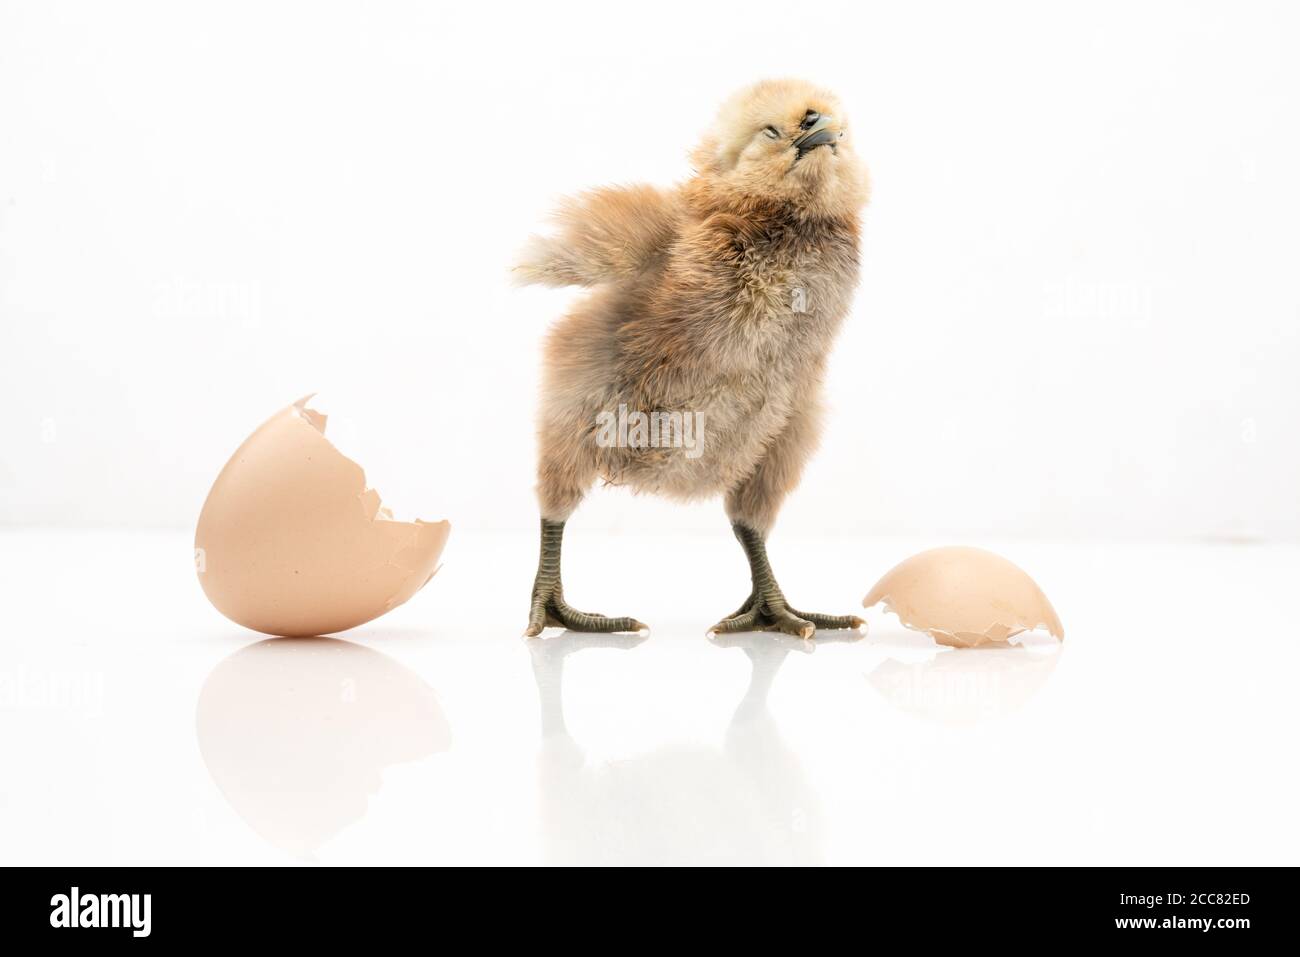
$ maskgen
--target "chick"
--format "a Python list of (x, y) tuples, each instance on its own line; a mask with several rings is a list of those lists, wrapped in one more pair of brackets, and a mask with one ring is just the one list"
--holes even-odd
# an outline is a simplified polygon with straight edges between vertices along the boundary
[(860, 211), (870, 195), (866, 169), (855, 154), (844, 112), (832, 94), (799, 80), (760, 81), (729, 99), (692, 155), (695, 176), (673, 189), (638, 186), (597, 189), (566, 201), (556, 215), (557, 234), (530, 241), (514, 270), (521, 283), (589, 286), (593, 291), (551, 329), (546, 341), (539, 423), (538, 495), (541, 513), (541, 552), (525, 635), (536, 636), (549, 624), (577, 631), (620, 632), (646, 629), (639, 620), (578, 612), (566, 602), (559, 572), (563, 526), (597, 479), (684, 501), (719, 495), (750, 565), (752, 592), (739, 609), (713, 626), (711, 634), (773, 629), (807, 639), (818, 629), (858, 628), (861, 618), (800, 612), (789, 605), (771, 570), (764, 542), (786, 495), (798, 484), (804, 464), (818, 442), (822, 380), (827, 354), (850, 305), (859, 272)]

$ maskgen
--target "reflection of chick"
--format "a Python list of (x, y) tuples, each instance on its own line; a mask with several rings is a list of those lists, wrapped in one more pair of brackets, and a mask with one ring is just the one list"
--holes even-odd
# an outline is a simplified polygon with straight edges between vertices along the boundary
[[(632, 631), (645, 627), (632, 618), (612, 618), (575, 611), (564, 599), (559, 570), (562, 527), (596, 478), (684, 500), (720, 494), (751, 566), (753, 593), (739, 610), (713, 627), (718, 633), (773, 628), (805, 638), (822, 628), (858, 627), (859, 618), (797, 612), (788, 605), (768, 565), (764, 541), (786, 494), (795, 486), (818, 437), (819, 396), (826, 355), (849, 306), (858, 273), (859, 212), (869, 193), (865, 170), (854, 154), (842, 111), (830, 94), (796, 80), (759, 83), (730, 100), (693, 156), (697, 175), (673, 191), (636, 187), (595, 190), (569, 202), (558, 214), (559, 235), (534, 241), (515, 270), (524, 282), (597, 288), (552, 330), (547, 343), (540, 424), (539, 496), (542, 516), (542, 549), (526, 634), (536, 636), (547, 623), (582, 631)], [(602, 429), (622, 405), (632, 419), (613, 443)]]
[(543, 745), (539, 766), (541, 813), (548, 864), (661, 866), (712, 864), (732, 866), (816, 864), (821, 862), (821, 816), (817, 796), (807, 785), (798, 756), (784, 741), (767, 705), (768, 694), (783, 661), (792, 650), (811, 654), (816, 644), (782, 636), (730, 635), (716, 639), (719, 647), (741, 647), (751, 663), (748, 687), (727, 729), (725, 748), (673, 745), (611, 762), (592, 764), (566, 727), (564, 711), (564, 663), (569, 656), (590, 648), (631, 649), (644, 640), (638, 637), (566, 633), (528, 643), (541, 705)]

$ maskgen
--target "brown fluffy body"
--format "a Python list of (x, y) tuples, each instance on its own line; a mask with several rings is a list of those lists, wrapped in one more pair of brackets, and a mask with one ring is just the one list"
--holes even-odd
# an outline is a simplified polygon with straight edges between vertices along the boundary
[[(546, 342), (539, 428), (538, 494), (543, 518), (565, 521), (597, 479), (682, 500), (723, 494), (728, 516), (765, 536), (818, 441), (823, 372), (832, 342), (849, 309), (859, 270), (860, 212), (870, 194), (866, 170), (856, 156), (840, 105), (830, 94), (806, 83), (786, 80), (762, 82), (732, 97), (692, 156), (695, 176), (672, 190), (643, 186), (597, 189), (571, 199), (556, 213), (557, 234), (531, 241), (515, 270), (520, 282), (591, 287), (592, 292), (551, 329)], [(693, 459), (680, 448), (603, 448), (596, 440), (598, 415), (624, 405), (630, 410), (703, 414), (702, 453)], [(835, 146), (816, 148), (799, 157), (793, 143), (809, 111), (834, 117)]]

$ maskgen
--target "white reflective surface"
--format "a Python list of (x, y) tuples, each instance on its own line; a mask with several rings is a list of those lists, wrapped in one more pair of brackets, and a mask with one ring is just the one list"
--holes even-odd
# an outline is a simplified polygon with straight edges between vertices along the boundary
[[(332, 640), (266, 640), (226, 622), (207, 605), (192, 576), (187, 536), (172, 533), (0, 531), (0, 587), (8, 620), (0, 644), (0, 851), (4, 863), (1212, 863), (1295, 863), (1300, 844), (1294, 824), (1297, 645), (1291, 605), (1300, 559), (1297, 547), (989, 544), (1029, 569), (1051, 598), (1067, 628), (1067, 641), (978, 650), (943, 649), (877, 615), (867, 637), (827, 634), (812, 644), (765, 634), (706, 640), (704, 629), (744, 597), (745, 565), (724, 527), (716, 537), (586, 536), (575, 528), (566, 546), (565, 592), (576, 606), (644, 618), (655, 628), (647, 639), (551, 632), (539, 642), (519, 639), (535, 553), (533, 539), (453, 533), (443, 569), (422, 595), (385, 618)], [(851, 612), (878, 575), (903, 556), (935, 542), (807, 541), (776, 536), (772, 560), (792, 602), (827, 612)]]
[(450, 727), (433, 690), (414, 673), (380, 652), (355, 643), (330, 638), (284, 639), (257, 641), (222, 660), (205, 680), (197, 705), (196, 734), (203, 760), (224, 797), (258, 834), (297, 857), (312, 860), (317, 850), (346, 826), (364, 817), (370, 798), (380, 790), (383, 772), (391, 765), (421, 759), (448, 749), (451, 743)]

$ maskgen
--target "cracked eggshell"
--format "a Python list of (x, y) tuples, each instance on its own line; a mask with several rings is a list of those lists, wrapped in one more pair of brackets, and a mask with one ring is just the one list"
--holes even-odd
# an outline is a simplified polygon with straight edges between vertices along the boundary
[(343, 631), (371, 620), (408, 600), (433, 576), (450, 530), (449, 522), (395, 522), (375, 490), (367, 488), (363, 468), (344, 456), (324, 436), (326, 416), (306, 407), (310, 395), (273, 415), (240, 446), (216, 479), (200, 514), (195, 538), (196, 560), (201, 586), (214, 607), (234, 622), (269, 635), (307, 637)]
[(905, 560), (883, 575), (863, 601), (864, 608), (883, 603), (886, 610), (894, 612), (905, 626), (928, 633), (939, 643), (956, 647), (970, 647), (990, 643), (1003, 643), (1025, 631), (1044, 630), (1063, 642), (1064, 631), (1057, 614), (1040, 588), (1023, 570), (1005, 558), (985, 550), (971, 547), (953, 546), (924, 551)]

